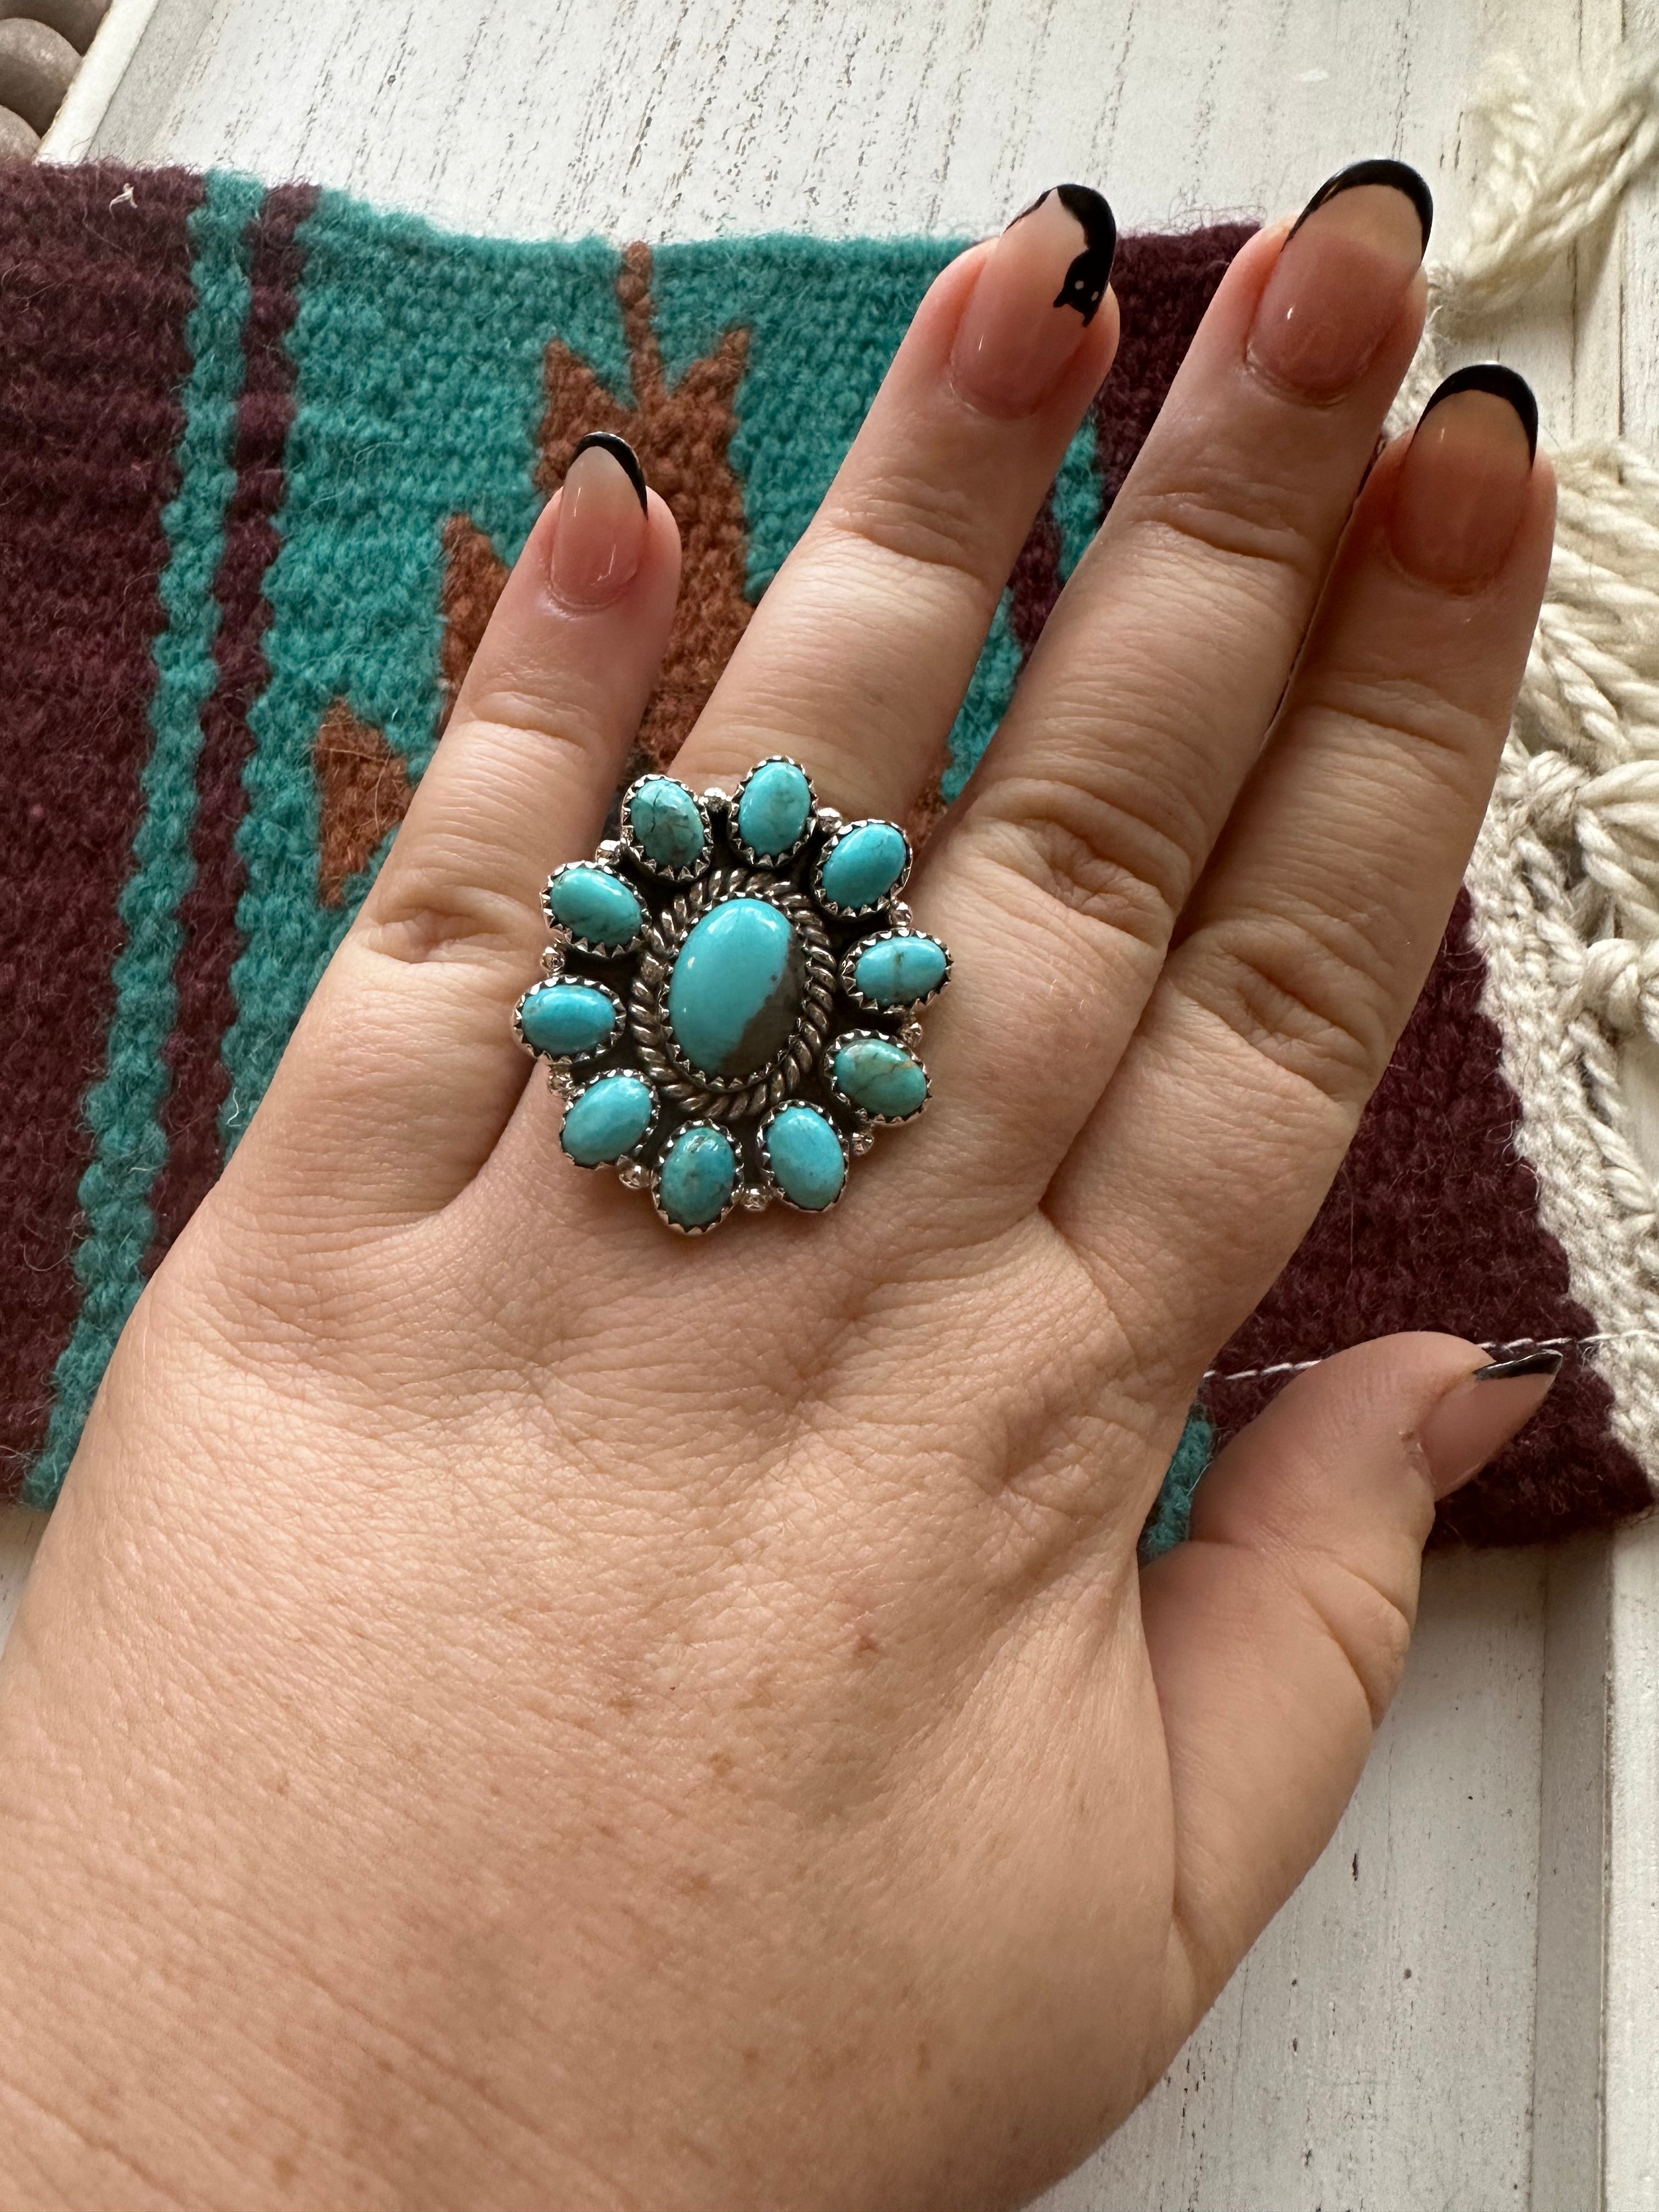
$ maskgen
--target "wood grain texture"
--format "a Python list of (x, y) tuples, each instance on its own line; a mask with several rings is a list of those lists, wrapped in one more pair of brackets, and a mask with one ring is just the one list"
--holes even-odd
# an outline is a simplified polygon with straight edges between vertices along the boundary
[[(95, 136), (94, 152), (314, 179), (473, 231), (664, 239), (795, 228), (829, 234), (985, 231), (1059, 175), (1100, 182), (1130, 228), (1295, 207), (1322, 176), (1358, 153), (1399, 153), (1426, 171), (1447, 222), (1457, 220), (1469, 159), (1456, 119), (1485, 56), (1501, 44), (1556, 71), (1619, 33), (1618, 0), (356, 0), (349, 10), (300, 0), (162, 0)], [(1604, 2146), (1610, 2206), (1659, 2206), (1649, 2027), (1659, 1997), (1659, 1771), (1653, 1650), (1659, 1648), (1659, 1539), (1640, 1530), (1608, 1551), (1431, 1560), (1407, 1680), (1337, 1838), (1150, 2098), (1114, 2142), (1043, 2201), (1048, 2212), (1313, 2212), (1598, 2205)], [(1620, 257), (1588, 258), (1498, 349), (1534, 380), (1548, 435), (1582, 436), (1618, 423), (1659, 435), (1659, 368), (1629, 335), (1659, 320), (1659, 204), (1639, 212), (1625, 293)], [(7, 1617), (33, 1528), (15, 1518), (0, 1552), (0, 1618)], [(1610, 2059), (1599, 2102), (1604, 1917)], [(1615, 1693), (1604, 1759), (1599, 1726), (1611, 1653)]]
[(1246, 1960), (1158, 2088), (1103, 2152), (1040, 2202), (1043, 2212), (1221, 2212), (1245, 2206), (1284, 2212), (1395, 2212), (1433, 2205), (1482, 2212), (1528, 2202), (1545, 1560), (1530, 1552), (1502, 1558), (1438, 1555), (1426, 1562), (1423, 1611), (1405, 1684), (1377, 1738), (1362, 1785), (1319, 1863)]
[(775, 0), (554, 0), (520, 8), (489, 0), (379, 0), (348, 9), (319, 9), (307, 0), (216, 0), (198, 44), (170, 94), (149, 86), (117, 94), (99, 149), (118, 156), (238, 164), (273, 178), (301, 174), (473, 231), (665, 239), (806, 228), (823, 234), (987, 231), (1057, 175), (1100, 182), (1125, 223), (1139, 227), (1299, 205), (1322, 175), (1360, 150), (1402, 155), (1449, 182), (1458, 102), (1480, 58), (1480, 27), (1472, 6), (1388, 0), (1360, 10), (1332, 0), (1221, 0), (1221, 5), (1094, 0), (869, 0), (783, 8)]

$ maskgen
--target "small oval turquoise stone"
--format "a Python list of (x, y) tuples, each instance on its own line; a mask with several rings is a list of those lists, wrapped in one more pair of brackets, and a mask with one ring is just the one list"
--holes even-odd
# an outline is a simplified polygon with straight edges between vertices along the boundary
[(591, 1051), (610, 1039), (617, 1018), (617, 1008), (605, 992), (592, 985), (562, 981), (542, 985), (532, 991), (523, 1003), (520, 1018), (525, 1037), (535, 1050), (558, 1059)]
[(695, 1067), (710, 1075), (739, 1077), (757, 1073), (787, 1043), (799, 1015), (806, 974), (804, 951), (793, 925), (778, 908), (763, 900), (741, 897), (716, 906), (691, 928), (676, 961), (668, 991), (668, 1023), (681, 1049)]
[(853, 971), (857, 988), (873, 1003), (882, 1006), (902, 1006), (925, 998), (939, 985), (946, 971), (945, 949), (935, 940), (922, 934), (905, 934), (869, 943), (859, 956)]
[(854, 911), (872, 907), (889, 893), (902, 875), (909, 856), (907, 840), (898, 826), (886, 822), (867, 822), (853, 826), (836, 841), (822, 863), (821, 879), (823, 893), (837, 905)]
[(904, 1120), (921, 1109), (927, 1096), (927, 1077), (920, 1062), (901, 1045), (886, 1038), (852, 1038), (836, 1048), (832, 1066), (836, 1087), (858, 1107), (879, 1120)]
[(826, 1117), (813, 1107), (793, 1103), (781, 1109), (766, 1131), (765, 1142), (771, 1170), (787, 1197), (798, 1206), (812, 1211), (822, 1210), (838, 1198), (845, 1181), (846, 1162), (839, 1139)]
[(658, 1194), (662, 1210), (672, 1222), (684, 1228), (706, 1227), (719, 1218), (731, 1200), (737, 1177), (737, 1155), (730, 1139), (720, 1129), (690, 1127), (680, 1132), (669, 1145), (659, 1171)]
[(554, 920), (584, 939), (617, 951), (627, 947), (637, 936), (643, 922), (643, 910), (633, 890), (614, 872), (598, 865), (584, 863), (562, 868), (550, 882), (547, 907)]
[(641, 1139), (650, 1125), (655, 1102), (651, 1086), (641, 1077), (629, 1072), (606, 1075), (585, 1088), (572, 1102), (566, 1113), (560, 1136), (561, 1146), (571, 1158), (585, 1167), (615, 1163)]
[(702, 857), (706, 840), (701, 812), (690, 791), (676, 779), (655, 775), (643, 781), (629, 800), (629, 818), (634, 839), (649, 860), (662, 868), (682, 869), (694, 866)]
[(738, 799), (738, 826), (740, 838), (756, 854), (776, 856), (792, 849), (805, 831), (811, 808), (811, 791), (805, 773), (791, 762), (772, 761), (761, 763), (745, 780)]

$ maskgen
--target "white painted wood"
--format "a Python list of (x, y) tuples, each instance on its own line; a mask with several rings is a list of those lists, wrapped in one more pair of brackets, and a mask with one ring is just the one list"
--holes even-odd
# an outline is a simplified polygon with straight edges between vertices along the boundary
[(1652, 1519), (1619, 1537), (1613, 1551), (1609, 1808), (1604, 2090), (1606, 2203), (1611, 2212), (1653, 2212), (1659, 2204), (1659, 2095), (1656, 2094), (1656, 2029), (1659, 2025), (1659, 1519)]
[(1333, 0), (1150, 5), (1134, 0), (933, 0), (896, 9), (885, 0), (787, 7), (774, 0), (545, 0), (535, 6), (484, 0), (376, 0), (346, 9), (295, 0), (217, 0), (175, 88), (117, 98), (98, 149), (129, 158), (236, 164), (271, 178), (301, 174), (473, 231), (690, 237), (792, 228), (838, 233), (988, 231), (1058, 173), (1101, 182), (1125, 222), (1144, 226), (1221, 212), (1297, 207), (1324, 173), (1359, 150), (1401, 153), (1447, 180), (1459, 102), (1480, 62), (1482, 33), (1469, 1), (1378, 0), (1361, 10)]
[(1534, 2002), (1533, 2099), (1530, 2184), (1524, 2200), (1540, 2209), (1600, 2204), (1603, 2163), (1602, 2058), (1606, 1954), (1606, 1882), (1608, 1810), (1607, 1668), (1612, 1592), (1611, 1545), (1595, 1537), (1549, 1553), (1547, 1567)]
[[(1130, 227), (1296, 206), (1322, 175), (1361, 152), (1398, 152), (1426, 171), (1449, 222), (1464, 198), (1456, 116), (1487, 52), (1516, 46), (1555, 71), (1618, 35), (1620, 0), (161, 0), (94, 137), (94, 153), (311, 177), (463, 228), (501, 234), (686, 237), (796, 228), (826, 234), (985, 231), (1057, 174), (1099, 181)], [(1044, 2201), (1048, 2212), (1413, 2208), (1659, 2206), (1659, 2130), (1647, 2042), (1659, 2008), (1658, 1536), (1642, 1530), (1609, 1548), (1430, 1561), (1417, 1645), (1401, 1698), (1336, 1839), (1145, 2106), (1107, 2148)], [(1644, 339), (1659, 318), (1659, 251), (1638, 254), (1621, 325), (1619, 260), (1585, 259), (1503, 348), (1538, 387), (1547, 432), (1565, 440), (1615, 426), (1621, 404), (1659, 431), (1659, 376)], [(36, 1529), (0, 1526), (0, 1616)]]
[(41, 161), (77, 161), (86, 156), (113, 96), (134, 57), (156, 5), (156, 0), (112, 0), (40, 145), (35, 159)]
[(1432, 2205), (1479, 2212), (1528, 2203), (1546, 1563), (1531, 1551), (1499, 1559), (1453, 1556), (1429, 1561), (1420, 1626), (1405, 1685), (1379, 1735), (1364, 1782), (1325, 1855), (1247, 1959), (1160, 2086), (1106, 2148), (1041, 2203), (1042, 2212), (1228, 2212), (1247, 2206), (1281, 2212), (1397, 2212)]

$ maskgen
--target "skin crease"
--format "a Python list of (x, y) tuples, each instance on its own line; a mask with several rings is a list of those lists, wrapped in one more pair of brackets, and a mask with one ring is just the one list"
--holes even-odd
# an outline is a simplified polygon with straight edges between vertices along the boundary
[[(1548, 465), (1519, 460), (1499, 398), (1460, 398), (1416, 459), (1402, 441), (1365, 471), (1421, 320), (1423, 287), (1378, 205), (1357, 191), (1248, 246), (1224, 283), (1153, 439), (1054, 617), (995, 749), (913, 886), (918, 921), (951, 945), (957, 980), (928, 1019), (929, 1115), (879, 1143), (830, 1217), (738, 1218), (707, 1242), (672, 1239), (639, 1198), (562, 1160), (553, 1103), (506, 1034), (543, 937), (535, 897), (550, 866), (591, 852), (668, 627), (678, 565), (672, 520), (655, 495), (630, 578), (605, 605), (557, 596), (558, 499), (538, 522), (397, 845), (225, 1177), (152, 1281), (123, 1338), (0, 1666), (1, 2202), (39, 2207), (997, 2207), (1023, 2202), (1129, 2112), (1331, 1832), (1403, 1664), (1437, 1479), (1417, 1433), (1484, 1355), (1434, 1335), (1362, 1346), (1299, 1378), (1205, 1480), (1191, 1542), (1141, 1575), (1134, 1545), (1203, 1368), (1311, 1219), (1427, 967), (1480, 817), (1542, 588), (1553, 514)], [(933, 765), (1013, 556), (1115, 343), (1116, 307), (1056, 333), (1048, 395), (1016, 417), (952, 353), (994, 246), (967, 254), (934, 286), (825, 509), (762, 605), (679, 768), (699, 787), (774, 751), (799, 753), (843, 813), (899, 813)], [(1544, 1386), (1459, 1414), (1459, 1448), (1498, 1448)], [(1281, 326), (1291, 276), (1316, 296), (1279, 357), (1252, 323), (1270, 281)], [(1470, 523), (1480, 483), (1515, 518), (1497, 558)], [(588, 508), (631, 529), (592, 461)], [(566, 547), (569, 574), (601, 574), (595, 547)]]

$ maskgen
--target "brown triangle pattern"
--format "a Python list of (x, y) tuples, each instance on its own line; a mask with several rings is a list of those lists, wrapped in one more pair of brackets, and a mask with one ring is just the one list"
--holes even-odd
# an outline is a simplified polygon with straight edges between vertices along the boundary
[(343, 905), (347, 883), (368, 865), (387, 830), (404, 817), (412, 795), (405, 763), (378, 729), (358, 718), (343, 699), (337, 699), (325, 712), (313, 748), (313, 766), (319, 793), (319, 896), (321, 905), (335, 909)]

